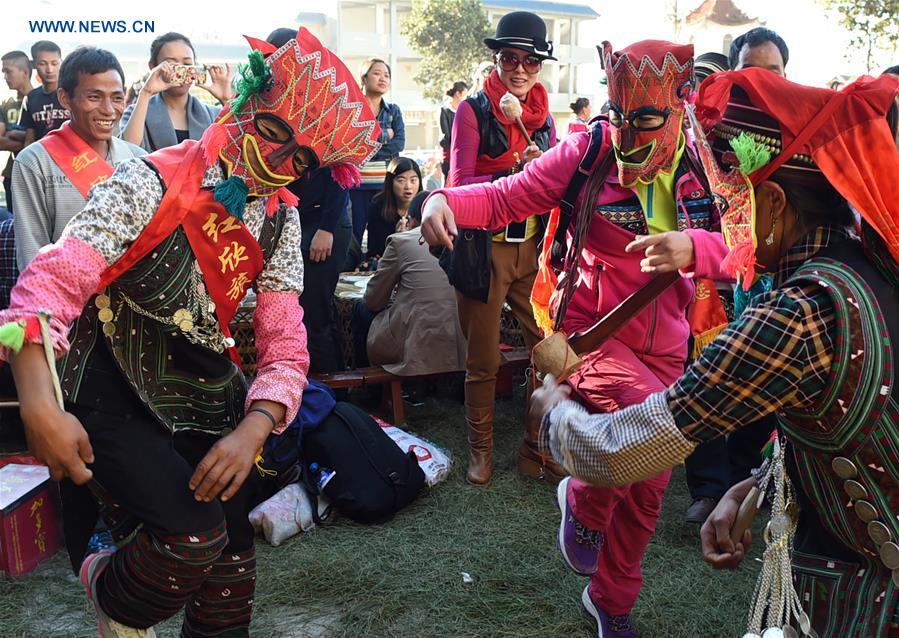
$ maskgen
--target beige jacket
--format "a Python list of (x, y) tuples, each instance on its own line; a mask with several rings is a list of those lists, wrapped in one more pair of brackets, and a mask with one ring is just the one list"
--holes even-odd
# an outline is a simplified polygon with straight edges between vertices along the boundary
[[(367, 348), (371, 365), (381, 365), (391, 373), (404, 376), (412, 376), (464, 370), (467, 346), (459, 321), (455, 292), (437, 261), (429, 252), (427, 243), (420, 245), (420, 229), (390, 235), (377, 270), (368, 284), (363, 300), (370, 310), (381, 311), (374, 319), (367, 340)], [(387, 307), (395, 288), (396, 293), (393, 303)]]

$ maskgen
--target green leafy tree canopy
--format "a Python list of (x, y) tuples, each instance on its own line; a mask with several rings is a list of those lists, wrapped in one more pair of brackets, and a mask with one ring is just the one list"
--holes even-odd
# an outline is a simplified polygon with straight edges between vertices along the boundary
[(422, 87), (425, 98), (439, 103), (446, 91), (456, 81), (470, 82), (470, 76), (480, 62), (489, 59), (489, 52), (483, 44), (483, 39), (492, 35), (492, 29), (480, 0), (413, 0), (411, 13), (401, 26), (401, 32), (408, 40), (410, 47), (423, 58), (414, 79)]
[(874, 68), (876, 58), (879, 51), (888, 51), (895, 52), (899, 39), (899, 0), (823, 0), (826, 7), (837, 12), (840, 17), (841, 24), (852, 34), (851, 47), (846, 57), (853, 57), (859, 53), (863, 55), (867, 70), (869, 74)]

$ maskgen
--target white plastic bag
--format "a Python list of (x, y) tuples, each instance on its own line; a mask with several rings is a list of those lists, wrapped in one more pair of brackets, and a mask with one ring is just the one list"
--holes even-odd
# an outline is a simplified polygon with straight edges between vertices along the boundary
[(451, 458), (448, 453), (436, 445), (426, 440), (387, 423), (377, 417), (373, 417), (379, 425), (404, 452), (414, 451), (420, 466), (424, 473), (427, 485), (431, 487), (446, 479), (451, 469)]
[[(289, 538), (303, 531), (308, 531), (315, 527), (312, 511), (312, 502), (304, 486), (300, 483), (293, 483), (288, 485), (273, 496), (256, 507), (249, 513), (249, 520), (257, 533), (262, 532), (268, 542), (276, 547)], [(323, 520), (329, 515), (329, 504), (327, 498), (320, 496), (318, 500), (319, 517)]]

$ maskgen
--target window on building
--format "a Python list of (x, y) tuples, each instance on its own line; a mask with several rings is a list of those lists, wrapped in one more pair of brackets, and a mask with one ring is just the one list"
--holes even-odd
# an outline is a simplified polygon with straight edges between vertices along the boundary
[(558, 93), (570, 93), (572, 89), (571, 76), (571, 64), (559, 64), (559, 80)]
[(572, 21), (569, 19), (563, 19), (559, 21), (560, 23), (560, 31), (559, 42), (555, 44), (564, 45), (569, 45), (573, 44), (572, 39)]
[(356, 4), (345, 2), (340, 4), (340, 16), (341, 30), (348, 32), (370, 32), (376, 23), (377, 11), (376, 5), (370, 4)]

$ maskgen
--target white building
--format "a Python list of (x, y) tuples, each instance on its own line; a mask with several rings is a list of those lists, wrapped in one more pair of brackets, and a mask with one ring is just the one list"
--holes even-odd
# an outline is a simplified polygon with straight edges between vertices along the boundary
[[(411, 49), (400, 31), (403, 22), (411, 12), (411, 0), (339, 0), (337, 20), (315, 17), (323, 14), (301, 14), (297, 19), (305, 26), (314, 23), (318, 28), (312, 30), (338, 53), (350, 70), (355, 71), (367, 57), (379, 57), (386, 60), (392, 68), (392, 88), (386, 99), (401, 106), (406, 127), (406, 150), (433, 149), (439, 140), (439, 105), (425, 99), (420, 88), (413, 79), (422, 58)], [(593, 99), (597, 87), (584, 80), (583, 66), (596, 63), (596, 52), (592, 42), (581, 42), (581, 26), (598, 18), (596, 11), (586, 5), (535, 0), (485, 0), (484, 5), (489, 19), (494, 27), (504, 14), (517, 10), (527, 10), (538, 14), (545, 20), (558, 62), (547, 61), (539, 78), (549, 89), (550, 108), (562, 132), (570, 114), (568, 104), (581, 94)], [(467, 81), (474, 70), (461, 70), (459, 79)]]
[(733, 0), (705, 0), (685, 17), (679, 26), (678, 41), (694, 44), (695, 56), (708, 52), (717, 52), (728, 55), (732, 41), (750, 29), (765, 24), (755, 17), (750, 17), (739, 8)]

